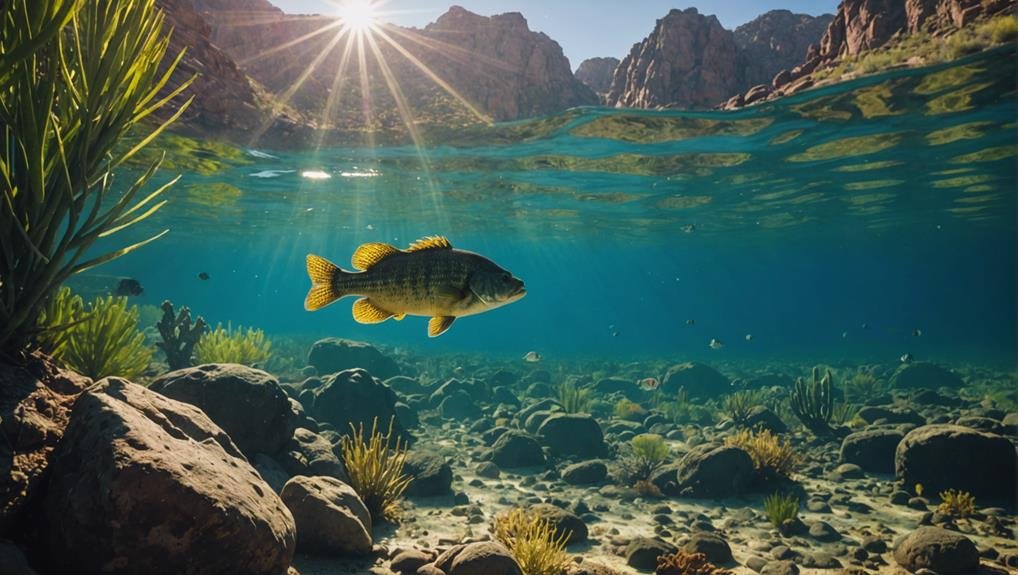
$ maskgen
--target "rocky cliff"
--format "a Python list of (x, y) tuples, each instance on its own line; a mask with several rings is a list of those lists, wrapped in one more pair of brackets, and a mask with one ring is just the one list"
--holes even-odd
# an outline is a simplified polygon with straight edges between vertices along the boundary
[(733, 30), (735, 39), (739, 49), (740, 67), (742, 74), (743, 89), (748, 89), (759, 84), (769, 84), (776, 74), (782, 70), (789, 69), (801, 63), (809, 47), (818, 43), (834, 16), (830, 14), (815, 16), (804, 14), (795, 14), (787, 10), (772, 10)]
[(618, 107), (632, 107), (649, 108), (668, 106), (687, 108), (709, 108), (726, 99), (742, 87), (738, 63), (738, 49), (732, 32), (723, 28), (715, 16), (703, 16), (694, 7), (683, 10), (672, 9), (665, 17), (658, 20), (652, 33), (641, 42), (637, 43), (617, 67), (606, 101)]
[(620, 62), (617, 58), (609, 57), (596, 57), (587, 59), (581, 62), (574, 75), (579, 80), (600, 95), (606, 94), (610, 88), (614, 73)]

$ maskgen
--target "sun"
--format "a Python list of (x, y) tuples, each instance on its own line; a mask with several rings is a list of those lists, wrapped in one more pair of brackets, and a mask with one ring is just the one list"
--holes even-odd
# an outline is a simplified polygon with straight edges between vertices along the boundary
[(362, 32), (373, 29), (376, 26), (378, 14), (375, 3), (371, 0), (343, 0), (338, 3), (337, 10), (339, 16), (345, 26), (354, 32)]

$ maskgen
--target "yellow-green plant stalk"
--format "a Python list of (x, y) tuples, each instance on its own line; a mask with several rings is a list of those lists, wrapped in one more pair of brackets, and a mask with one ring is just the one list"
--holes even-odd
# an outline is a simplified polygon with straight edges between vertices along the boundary
[(399, 509), (398, 504), (412, 479), (402, 472), (408, 455), (406, 443), (393, 433), (395, 420), (391, 417), (387, 432), (383, 435), (377, 428), (378, 418), (374, 418), (367, 441), (365, 438), (363, 422), (357, 429), (350, 423), (350, 434), (343, 436), (341, 441), (345, 470), (350, 480), (350, 484), (360, 497), (371, 514), (374, 521), (393, 521), (398, 517)]
[(80, 297), (74, 296), (65, 288), (57, 297), (59, 313), (53, 316), (45, 316), (48, 321), (58, 321), (71, 326), (55, 332), (57, 335), (46, 348), (58, 362), (79, 373), (95, 379), (111, 376), (118, 376), (130, 379), (142, 373), (147, 367), (154, 351), (145, 345), (144, 334), (137, 329), (138, 315), (138, 306), (127, 307), (127, 298), (110, 296), (97, 298), (84, 310)]
[(572, 560), (564, 550), (571, 533), (565, 532), (557, 535), (555, 527), (550, 522), (534, 512), (517, 507), (495, 518), (493, 522), (493, 537), (507, 547), (525, 575), (561, 575)]
[(239, 325), (235, 331), (230, 324), (225, 329), (220, 323), (216, 329), (203, 335), (193, 350), (198, 363), (236, 363), (246, 365), (262, 364), (271, 357), (271, 342), (265, 336), (263, 330), (250, 328), (245, 329)]

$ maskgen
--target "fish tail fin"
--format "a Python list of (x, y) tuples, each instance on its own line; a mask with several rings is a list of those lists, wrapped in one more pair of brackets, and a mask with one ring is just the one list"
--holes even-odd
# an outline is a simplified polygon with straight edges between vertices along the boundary
[(350, 273), (345, 271), (326, 259), (309, 253), (306, 258), (307, 273), (312, 281), (312, 285), (305, 299), (304, 306), (307, 311), (312, 311), (320, 309), (328, 305), (347, 294), (337, 288), (337, 278)]

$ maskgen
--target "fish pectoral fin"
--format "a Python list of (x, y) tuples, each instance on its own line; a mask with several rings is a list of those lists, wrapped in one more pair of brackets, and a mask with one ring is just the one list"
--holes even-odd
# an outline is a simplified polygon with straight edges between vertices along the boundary
[(399, 249), (389, 244), (376, 242), (363, 244), (356, 249), (351, 259), (351, 264), (355, 269), (363, 271), (367, 270), (382, 260), (395, 254), (400, 253)]
[(448, 330), (456, 319), (455, 316), (435, 316), (430, 319), (428, 325), (428, 333), (429, 337), (436, 337), (442, 334)]
[(394, 314), (379, 307), (373, 303), (370, 299), (365, 297), (355, 301), (352, 308), (352, 313), (353, 317), (358, 323), (367, 324), (371, 324), (383, 322), (394, 315)]
[(392, 317), (397, 321), (401, 321), (405, 318), (406, 314), (404, 313), (398, 313), (400, 314), (396, 314)]

